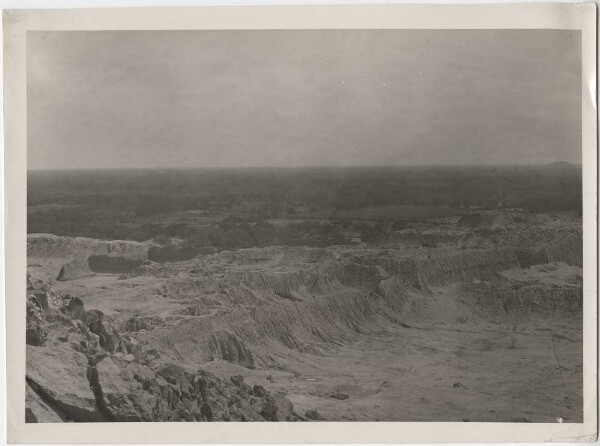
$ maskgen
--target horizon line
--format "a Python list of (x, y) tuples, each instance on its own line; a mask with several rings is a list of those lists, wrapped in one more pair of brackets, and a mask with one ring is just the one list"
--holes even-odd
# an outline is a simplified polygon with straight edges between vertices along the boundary
[(378, 164), (368, 165), (320, 165), (288, 166), (284, 165), (278, 166), (208, 166), (188, 167), (180, 166), (158, 167), (85, 167), (63, 168), (27, 168), (27, 172), (76, 171), (109, 171), (107, 170), (136, 171), (161, 170), (167, 171), (184, 170), (244, 170), (307, 169), (334, 169), (357, 168), (424, 168), (429, 167), (433, 168), (446, 167), (458, 168), (479, 167), (546, 167), (555, 164), (563, 164), (575, 167), (582, 167), (582, 163), (576, 163), (564, 161), (555, 161), (546, 163), (528, 164), (464, 164), (417, 164), (395, 165), (382, 165)]

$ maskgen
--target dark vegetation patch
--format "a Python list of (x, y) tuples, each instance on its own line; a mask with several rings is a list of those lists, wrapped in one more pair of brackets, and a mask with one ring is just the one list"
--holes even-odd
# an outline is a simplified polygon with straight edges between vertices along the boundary
[(90, 270), (97, 273), (103, 273), (118, 274), (130, 272), (141, 265), (144, 261), (136, 259), (130, 259), (118, 256), (96, 255), (98, 256), (89, 256), (88, 261)]
[(371, 243), (382, 241), (389, 231), (403, 230), (432, 218), (466, 215), (475, 207), (481, 210), (515, 206), (533, 212), (572, 212), (581, 214), (581, 168), (553, 169), (541, 167), (397, 167), (292, 169), (130, 170), (28, 172), (28, 232), (87, 237), (112, 240), (183, 239), (190, 250), (178, 252), (168, 249), (151, 254), (158, 259), (192, 256), (193, 248), (211, 247), (225, 249), (279, 245), (327, 246), (361, 241)]
[(194, 247), (180, 247), (182, 248), (166, 246), (168, 247), (151, 247), (148, 252), (148, 259), (155, 262), (175, 262), (189, 260), (199, 255), (202, 251), (200, 248)]

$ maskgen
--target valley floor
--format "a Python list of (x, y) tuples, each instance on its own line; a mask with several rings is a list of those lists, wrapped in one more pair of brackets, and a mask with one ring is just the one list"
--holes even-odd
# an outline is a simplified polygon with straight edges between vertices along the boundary
[(249, 370), (218, 359), (206, 364), (206, 368), (218, 375), (244, 375), (247, 382), (256, 382), (285, 393), (299, 413), (318, 413), (322, 420), (349, 421), (408, 421), (539, 422), (576, 422), (582, 419), (582, 368), (581, 331), (570, 324), (549, 327), (543, 321), (509, 331), (510, 327), (498, 324), (470, 325), (455, 327), (396, 327), (378, 335), (368, 335), (351, 345), (340, 347), (335, 353), (324, 356), (303, 355), (288, 358), (290, 370)]

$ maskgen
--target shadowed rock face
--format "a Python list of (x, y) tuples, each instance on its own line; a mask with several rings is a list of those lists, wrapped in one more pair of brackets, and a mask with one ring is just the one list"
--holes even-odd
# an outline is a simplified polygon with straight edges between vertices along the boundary
[(64, 414), (59, 415), (58, 410), (52, 408), (36, 393), (32, 389), (30, 385), (26, 385), (26, 402), (27, 406), (25, 410), (25, 419), (26, 423), (32, 423), (41, 422), (41, 420), (45, 420), (47, 422), (62, 422), (67, 420)]
[(148, 250), (148, 259), (155, 262), (175, 262), (188, 260), (192, 259), (201, 253), (202, 249), (193, 247), (172, 247), (169, 246), (165, 247), (153, 247)]
[(87, 260), (91, 271), (99, 273), (105, 273), (118, 274), (127, 273), (142, 265), (143, 261), (139, 259), (133, 259), (125, 257), (101, 255), (91, 256)]

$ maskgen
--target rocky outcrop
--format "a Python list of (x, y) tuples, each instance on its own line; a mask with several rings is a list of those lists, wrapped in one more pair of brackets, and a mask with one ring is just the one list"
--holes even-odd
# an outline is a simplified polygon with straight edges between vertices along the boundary
[(99, 421), (103, 419), (96, 406), (96, 399), (88, 381), (89, 367), (88, 358), (82, 353), (75, 351), (68, 345), (58, 345), (54, 346), (39, 347), (27, 346), (27, 352), (26, 381), (29, 386), (40, 398), (58, 414), (62, 414), (67, 421)]
[(27, 293), (26, 312), (27, 316), (26, 323), (26, 344), (40, 346), (45, 343), (48, 337), (48, 320), (51, 316), (52, 311), (60, 305), (62, 301), (61, 297), (51, 291), (46, 285), (39, 281), (33, 281), (29, 275), (27, 278)]
[(91, 310), (83, 313), (83, 321), (88, 330), (97, 336), (100, 347), (111, 353), (126, 351), (126, 348), (120, 335), (117, 329), (116, 323), (109, 317), (105, 315), (100, 310)]
[(56, 409), (54, 409), (43, 400), (42, 397), (35, 392), (30, 385), (26, 384), (25, 393), (26, 391), (25, 398), (26, 403), (25, 418), (26, 423), (45, 423), (62, 422), (67, 420), (64, 414), (59, 415)]
[(240, 338), (226, 331), (221, 331), (211, 335), (208, 341), (208, 349), (212, 355), (230, 362), (237, 363), (246, 367), (251, 368), (255, 368), (255, 358), (250, 350)]
[[(143, 347), (132, 334), (120, 334), (116, 322), (98, 310), (86, 310), (80, 299), (55, 294), (39, 282), (30, 280), (28, 288), (28, 336), (26, 378), (27, 387), (25, 416), (27, 422), (51, 422), (66, 421), (83, 422), (106, 421), (290, 421), (298, 419), (289, 401), (280, 395), (274, 395), (262, 388), (255, 390), (239, 379), (225, 381), (202, 369), (192, 373), (173, 363), (161, 363), (153, 367), (150, 362), (156, 358), (154, 349)], [(235, 352), (228, 347), (229, 343), (222, 340), (217, 342), (223, 355), (252, 356), (240, 346)]]
[(26, 309), (27, 314), (26, 327), (26, 343), (30, 345), (35, 345), (40, 346), (44, 344), (47, 339), (48, 335), (45, 318), (44, 317), (44, 310), (34, 297), (27, 300)]
[(87, 259), (81, 258), (77, 258), (66, 264), (61, 268), (56, 280), (61, 281), (73, 280), (89, 276), (93, 274), (89, 267)]
[(64, 259), (71, 260), (75, 258), (86, 258), (92, 255), (120, 256), (132, 259), (147, 259), (148, 250), (156, 244), (152, 242), (118, 241), (120, 240), (108, 241), (78, 237), (66, 237), (49, 234), (28, 234), (27, 239), (27, 252), (28, 258), (43, 258)]

